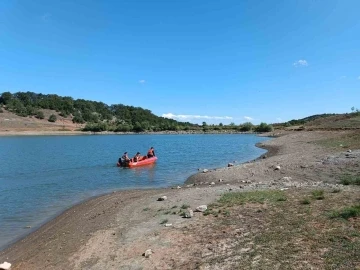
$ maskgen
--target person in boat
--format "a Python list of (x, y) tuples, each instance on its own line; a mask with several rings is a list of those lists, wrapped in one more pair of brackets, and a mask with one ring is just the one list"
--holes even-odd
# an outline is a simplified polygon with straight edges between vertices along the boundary
[(137, 152), (135, 156), (134, 156), (132, 160), (135, 162), (137, 162), (141, 160), (141, 156), (140, 152)]
[(118, 161), (120, 165), (122, 165), (128, 163), (130, 160), (126, 151), (122, 156), (123, 157), (119, 158), (119, 161)]
[(152, 147), (148, 150), (147, 154), (147, 158), (155, 157), (155, 154), (154, 147)]

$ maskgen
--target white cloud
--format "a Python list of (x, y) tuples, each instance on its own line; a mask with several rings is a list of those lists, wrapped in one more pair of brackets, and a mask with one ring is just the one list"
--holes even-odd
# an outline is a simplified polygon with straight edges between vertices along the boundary
[(245, 119), (249, 121), (254, 120), (253, 118), (248, 116), (244, 116), (244, 120)]
[(234, 117), (226, 116), (217, 116), (199, 115), (177, 115), (170, 113), (166, 113), (168, 114), (162, 114), (162, 117), (179, 120), (183, 121), (194, 120), (196, 119), (197, 120), (201, 119), (206, 120), (232, 120), (233, 118)]
[(51, 18), (52, 14), (48, 13), (46, 13), (42, 15), (41, 18), (44, 22), (50, 21), (48, 20)]
[(141, 84), (144, 84), (146, 81), (143, 79), (139, 80), (140, 85)]
[(294, 61), (293, 66), (298, 67), (304, 66), (308, 66), (308, 62), (305, 60), (299, 60), (295, 62)]

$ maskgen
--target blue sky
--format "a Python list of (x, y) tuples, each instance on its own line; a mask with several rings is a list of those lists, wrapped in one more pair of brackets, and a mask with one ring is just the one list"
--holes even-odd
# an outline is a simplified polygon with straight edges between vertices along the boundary
[(304, 0), (240, 1), (236, 0), (178, 1), (113, 0), (103, 1), (80, 0), (76, 1), (18, 0), (1, 0), (0, 8), (0, 92), (30, 91), (40, 93), (52, 93), (114, 104), (120, 103), (150, 109), (153, 113), (191, 122), (226, 123), (232, 122), (239, 124), (249, 120), (254, 123), (265, 122), (271, 123), (305, 117), (313, 114), (349, 112), (352, 106), (360, 107), (360, 0)]

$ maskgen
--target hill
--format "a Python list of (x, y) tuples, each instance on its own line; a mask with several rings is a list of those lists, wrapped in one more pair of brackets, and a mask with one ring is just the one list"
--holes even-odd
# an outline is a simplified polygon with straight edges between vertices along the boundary
[(314, 115), (307, 117), (301, 119), (293, 120), (283, 123), (277, 123), (272, 125), (277, 129), (288, 129), (293, 130), (291, 129), (306, 130), (337, 130), (360, 129), (360, 111), (355, 111), (351, 113), (339, 114), (322, 114)]
[(122, 104), (108, 105), (101, 102), (92, 101), (81, 99), (74, 99), (70, 97), (63, 97), (53, 94), (46, 95), (29, 92), (18, 92), (13, 94), (9, 92), (3, 92), (0, 97), (0, 113), (3, 115), (2, 128), (14, 129), (51, 129), (58, 128), (74, 130), (78, 129), (94, 131), (103, 131), (107, 130), (112, 131), (121, 132), (135, 131), (133, 132), (151, 131), (184, 130), (198, 126), (187, 122), (186, 123), (154, 115), (151, 111), (140, 107), (127, 106)]

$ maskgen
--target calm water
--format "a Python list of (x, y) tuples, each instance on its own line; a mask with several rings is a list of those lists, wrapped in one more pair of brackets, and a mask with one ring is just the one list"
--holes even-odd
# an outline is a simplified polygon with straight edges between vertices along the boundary
[[(250, 135), (209, 135), (130, 135), (56, 136), (17, 137), (0, 137), (0, 250), (16, 239), (26, 234), (65, 209), (85, 199), (114, 190), (156, 187), (163, 187), (181, 184), (199, 168), (211, 168), (225, 166), (231, 161), (243, 162), (254, 159), (266, 151), (255, 147), (256, 143), (267, 139)], [(135, 169), (119, 168), (115, 166), (118, 158), (124, 151), (128, 151), (131, 158), (138, 150), (144, 155), (150, 146), (154, 146), (158, 160), (155, 165)], [(29, 225), (33, 229), (25, 229)]]

